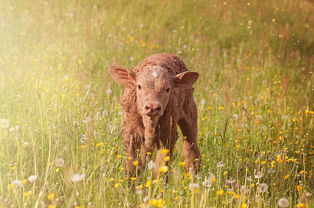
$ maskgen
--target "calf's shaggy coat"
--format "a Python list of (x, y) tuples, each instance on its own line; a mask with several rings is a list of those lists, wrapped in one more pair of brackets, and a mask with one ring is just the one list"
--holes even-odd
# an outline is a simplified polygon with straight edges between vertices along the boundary
[(172, 157), (174, 146), (178, 138), (177, 124), (178, 124), (184, 136), (183, 153), (185, 160), (187, 170), (196, 173), (199, 167), (200, 157), (199, 148), (197, 144), (197, 107), (193, 98), (193, 85), (199, 77), (198, 73), (189, 71), (183, 61), (176, 56), (171, 54), (155, 54), (147, 58), (136, 66), (132, 71), (120, 65), (114, 65), (109, 68), (110, 72), (116, 81), (125, 85), (124, 93), (121, 102), (124, 111), (123, 124), (123, 138), (126, 152), (131, 157), (126, 162), (126, 171), (131, 175), (135, 175), (135, 170), (134, 161), (139, 160), (139, 165), (144, 167), (155, 147), (158, 149), (154, 170), (155, 175), (159, 173), (160, 166), (168, 163), (168, 156)]

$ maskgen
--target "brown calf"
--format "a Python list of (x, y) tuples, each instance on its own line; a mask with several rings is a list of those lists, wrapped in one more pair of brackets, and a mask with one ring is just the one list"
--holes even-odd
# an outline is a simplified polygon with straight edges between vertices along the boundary
[(155, 146), (158, 150), (154, 170), (155, 175), (159, 173), (160, 166), (168, 163), (166, 156), (172, 157), (173, 149), (178, 137), (177, 123), (185, 137), (184, 141), (183, 152), (187, 170), (196, 173), (199, 167), (200, 154), (197, 142), (197, 107), (193, 98), (193, 90), (192, 86), (199, 77), (198, 73), (189, 71), (183, 61), (176, 56), (171, 54), (155, 54), (147, 58), (136, 66), (134, 70), (130, 70), (122, 66), (114, 65), (110, 67), (110, 72), (116, 81), (126, 85), (121, 102), (124, 111), (123, 124), (123, 137), (126, 151), (131, 159), (126, 161), (126, 171), (132, 176), (135, 172), (134, 161), (138, 160), (138, 154), (141, 150), (141, 158), (138, 165), (144, 167)]

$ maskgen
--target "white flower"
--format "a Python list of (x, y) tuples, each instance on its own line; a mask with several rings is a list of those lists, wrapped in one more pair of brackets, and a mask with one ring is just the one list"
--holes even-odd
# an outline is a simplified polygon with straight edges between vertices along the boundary
[(259, 171), (253, 176), (257, 179), (259, 179), (263, 177), (263, 173), (260, 171)]
[(224, 163), (221, 161), (217, 163), (217, 167), (224, 167), (225, 165), (225, 163)]
[(9, 128), (10, 124), (9, 125), (9, 120), (8, 119), (0, 118), (0, 128)]
[(206, 103), (206, 100), (204, 99), (201, 100), (201, 104), (203, 107)]
[(289, 207), (290, 204), (288, 199), (284, 198), (280, 198), (278, 201), (278, 206), (282, 208), (285, 208)]
[(199, 188), (199, 184), (195, 183), (190, 183), (189, 185), (189, 189), (194, 190), (194, 189), (198, 189)]
[(150, 170), (154, 169), (156, 165), (155, 162), (151, 161), (148, 163), (148, 169)]
[(64, 159), (62, 158), (56, 158), (55, 163), (56, 166), (59, 167), (63, 167), (65, 163)]
[(28, 177), (28, 181), (31, 183), (33, 183), (37, 180), (38, 176), (34, 175), (32, 175)]
[(71, 177), (71, 181), (73, 182), (77, 182), (81, 181), (85, 178), (86, 174), (87, 173), (81, 173), (83, 174), (75, 173), (77, 174), (73, 174)]
[(247, 194), (249, 191), (248, 187), (247, 187), (244, 185), (243, 184), (240, 188), (240, 192), (244, 194)]
[(203, 181), (202, 185), (207, 188), (210, 188), (212, 184), (211, 180), (209, 179), (207, 179)]
[(19, 126), (13, 126), (15, 127), (11, 127), (9, 130), (9, 132), (17, 132), (21, 129), (20, 128)]
[(108, 88), (106, 91), (106, 92), (108, 95), (112, 94), (112, 90)]
[(263, 193), (268, 191), (268, 185), (264, 183), (262, 183), (258, 185), (257, 190), (258, 192)]
[(237, 120), (239, 118), (238, 114), (234, 114), (232, 115), (233, 119)]
[(20, 180), (15, 180), (11, 183), (15, 186), (18, 187), (22, 187), (23, 185), (22, 181)]

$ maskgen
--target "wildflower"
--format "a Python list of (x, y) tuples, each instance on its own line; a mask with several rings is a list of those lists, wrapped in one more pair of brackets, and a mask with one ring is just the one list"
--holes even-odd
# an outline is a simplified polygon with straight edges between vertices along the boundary
[(278, 203), (278, 206), (282, 208), (286, 208), (289, 207), (290, 204), (288, 199), (284, 198), (280, 198), (277, 203)]
[(71, 177), (71, 181), (73, 182), (77, 182), (81, 181), (85, 178), (86, 174), (87, 173), (81, 173), (83, 174), (75, 173), (77, 174), (73, 174)]
[(239, 118), (238, 114), (233, 114), (232, 117), (233, 119), (237, 120)]
[(12, 184), (8, 184), (7, 188), (10, 190), (14, 189), (14, 185)]
[(184, 162), (179, 162), (179, 164), (178, 162), (179, 166), (183, 167), (184, 166), (187, 164)]
[(114, 186), (116, 188), (117, 188), (122, 184), (118, 183), (115, 183)]
[(245, 203), (244, 202), (241, 206), (241, 208), (247, 208), (247, 204)]
[(95, 145), (98, 147), (100, 147), (104, 145), (104, 142), (100, 142)]
[(190, 185), (189, 183), (189, 188), (192, 192), (196, 193), (199, 193), (200, 192), (200, 188), (199, 184), (195, 183), (191, 183)]
[(56, 206), (51, 204), (49, 204), (47, 208), (56, 208)]
[(257, 190), (258, 191), (261, 193), (267, 192), (268, 190), (268, 185), (264, 183), (262, 183), (258, 185)]
[(217, 190), (216, 193), (217, 196), (222, 196), (224, 194), (224, 190)]
[(231, 189), (230, 189), (226, 192), (231, 196), (235, 194), (233, 190)]
[(145, 187), (149, 188), (151, 185), (151, 180), (148, 179), (146, 182)]
[(56, 158), (55, 163), (56, 166), (59, 167), (63, 167), (65, 163), (64, 159), (59, 157), (60, 158)]
[(298, 208), (305, 208), (306, 207), (304, 203), (300, 203), (295, 206)]
[(259, 179), (263, 177), (263, 175), (262, 171), (259, 171), (253, 176), (257, 179)]
[(309, 109), (305, 110), (305, 113), (308, 114), (314, 115), (314, 111), (308, 110)]
[(28, 197), (33, 193), (30, 191), (26, 192), (24, 192), (23, 195), (24, 197)]
[(301, 192), (303, 188), (301, 187), (303, 186), (297, 185), (296, 188), (299, 192)]
[(169, 153), (169, 149), (162, 149), (161, 152), (162, 154), (166, 154)]
[(204, 187), (209, 188), (211, 187), (212, 183), (210, 179), (206, 179), (202, 184)]
[(135, 181), (136, 179), (136, 177), (131, 177), (131, 179), (130, 177), (131, 181)]
[(138, 166), (139, 162), (136, 160), (132, 162), (133, 166)]
[(217, 167), (224, 167), (225, 165), (225, 163), (224, 163), (221, 161), (217, 163)]
[(55, 194), (53, 193), (51, 193), (47, 195), (47, 199), (50, 200), (54, 200), (55, 198)]
[(168, 167), (166, 166), (161, 166), (159, 169), (160, 172), (164, 173), (168, 172)]
[(151, 161), (148, 163), (148, 169), (150, 170), (154, 169), (156, 165), (155, 166), (155, 162)]
[(242, 196), (239, 194), (235, 194), (234, 197), (236, 199), (238, 199)]
[(290, 177), (289, 173), (288, 175), (286, 175), (285, 174), (284, 179), (288, 179)]
[(20, 180), (15, 180), (11, 183), (16, 187), (22, 187), (23, 185), (22, 181)]
[(108, 88), (106, 91), (107, 96), (108, 95), (112, 94), (112, 90)]
[(0, 128), (9, 128), (10, 124), (9, 125), (9, 120), (8, 119), (0, 118)]
[(165, 201), (161, 199), (151, 199), (153, 200), (149, 200), (149, 204), (154, 207), (160, 208), (164, 206), (165, 205)]
[(214, 183), (217, 181), (215, 175), (211, 173), (210, 172), (209, 177), (211, 182)]
[(170, 156), (166, 156), (164, 159), (165, 163), (166, 162), (170, 160)]
[(21, 129), (20, 128), (19, 126), (14, 126), (10, 128), (9, 131), (10, 132), (17, 132)]
[(28, 181), (31, 183), (35, 182), (37, 180), (37, 176), (36, 175), (32, 175), (28, 177)]

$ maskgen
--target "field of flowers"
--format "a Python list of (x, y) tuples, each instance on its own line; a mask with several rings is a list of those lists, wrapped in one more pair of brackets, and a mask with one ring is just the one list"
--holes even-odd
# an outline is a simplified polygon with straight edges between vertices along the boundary
[[(49, 208), (153, 207), (222, 208), (314, 207), (314, 81), (313, 77), (314, 61), (314, 1), (272, 0), (267, 1), (251, 0), (191, 0), (161, 1), (93, 0), (86, 1), (38, 0), (0, 0), (0, 208), (42, 207)], [(109, 65), (117, 62), (131, 68), (148, 55), (162, 52), (175, 53), (184, 60), (191, 70), (199, 72), (200, 78), (195, 86), (195, 97), (199, 112), (199, 143), (202, 155), (202, 169), (195, 177), (186, 171), (181, 153), (182, 135), (176, 147), (170, 167), (163, 167), (162, 177), (154, 178), (149, 166), (141, 175), (130, 178), (124, 174), (124, 161), (129, 158), (124, 152), (121, 140), (121, 125), (122, 113), (119, 101), (123, 88), (114, 83), (108, 72)], [(169, 183), (164, 182), (167, 174)]]

